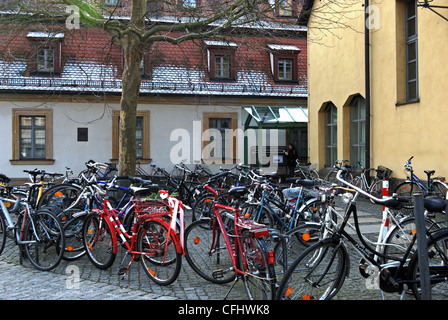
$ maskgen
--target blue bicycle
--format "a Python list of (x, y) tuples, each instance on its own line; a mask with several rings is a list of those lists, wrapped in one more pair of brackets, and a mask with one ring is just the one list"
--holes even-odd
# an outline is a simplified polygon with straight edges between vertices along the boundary
[(304, 221), (320, 221), (319, 209), (322, 202), (317, 194), (307, 196), (305, 192), (305, 187), (310, 187), (314, 186), (314, 181), (310, 180), (304, 180), (296, 179), (294, 183), (300, 185), (299, 187), (287, 188), (282, 190), (285, 200), (281, 199), (269, 184), (260, 184), (257, 186), (263, 190), (261, 198), (259, 202), (246, 205), (246, 212), (250, 214), (251, 219), (255, 221), (266, 225), (272, 228), (275, 227), (283, 232), (289, 231)]
[(427, 177), (427, 182), (426, 184), (415, 174), (411, 164), (412, 157), (407, 160), (407, 161), (404, 165), (407, 178), (406, 180), (398, 185), (397, 186), (394, 191), (398, 196), (409, 199), (408, 200), (403, 207), (411, 209), (414, 207), (413, 200), (413, 194), (416, 192), (422, 192), (424, 197), (430, 196), (442, 199), (447, 201), (448, 193), (448, 186), (445, 182), (445, 178), (431, 178), (431, 176), (435, 174), (435, 170), (425, 170)]

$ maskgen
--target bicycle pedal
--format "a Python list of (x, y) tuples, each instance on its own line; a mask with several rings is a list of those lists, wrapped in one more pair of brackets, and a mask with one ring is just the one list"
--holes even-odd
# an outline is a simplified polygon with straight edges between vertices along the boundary
[(215, 279), (219, 279), (224, 277), (224, 273), (225, 273), (223, 269), (219, 269), (214, 271), (213, 270), (212, 277)]

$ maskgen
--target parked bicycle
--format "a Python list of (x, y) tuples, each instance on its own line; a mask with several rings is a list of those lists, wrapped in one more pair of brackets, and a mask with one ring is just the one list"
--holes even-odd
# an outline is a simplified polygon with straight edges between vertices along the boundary
[[(414, 254), (416, 235), (413, 235), (412, 240), (408, 245), (405, 254), (399, 257), (387, 255), (372, 248), (364, 239), (360, 230), (357, 216), (356, 199), (362, 194), (372, 199), (379, 204), (392, 207), (402, 205), (400, 200), (392, 198), (376, 199), (371, 195), (355, 186), (347, 184), (357, 192), (350, 201), (347, 207), (342, 223), (332, 227), (330, 235), (303, 251), (288, 269), (280, 284), (277, 299), (330, 299), (336, 295), (342, 286), (349, 272), (348, 254), (346, 244), (350, 244), (360, 254), (363, 264), (362, 274), (367, 277), (375, 277), (381, 290), (388, 292), (395, 292), (405, 294), (409, 288), (417, 300), (421, 298), (418, 254)], [(433, 298), (446, 299), (446, 282), (448, 278), (448, 259), (446, 255), (448, 236), (448, 229), (444, 228), (433, 232), (427, 229), (428, 243), (428, 253), (431, 279), (431, 294)], [(356, 241), (345, 229), (349, 219), (353, 215), (356, 230), (360, 242)], [(345, 183), (341, 177), (342, 169), (337, 176), (338, 180)], [(388, 261), (383, 265), (381, 261)], [(379, 261), (376, 257), (380, 257)]]
[[(47, 210), (36, 210), (28, 203), (20, 198), (15, 199), (10, 193), (5, 197), (3, 194), (0, 198), (0, 206), (1, 210), (0, 219), (0, 255), (3, 251), (5, 246), (8, 231), (13, 231), (14, 242), (20, 248), (20, 260), (25, 255), (36, 269), (44, 271), (48, 271), (54, 269), (61, 261), (65, 245), (65, 239), (62, 225), (58, 218), (51, 212)], [(16, 215), (13, 218), (12, 214)], [(8, 190), (11, 191), (12, 187)]]
[[(383, 192), (383, 184), (384, 180), (389, 180), (392, 170), (380, 165), (376, 168), (364, 168), (360, 162), (358, 162), (361, 171), (360, 175), (355, 177), (351, 182), (354, 185), (374, 196), (376, 198), (382, 198)], [(375, 171), (376, 173), (372, 179), (370, 176), (370, 171)]]
[[(167, 285), (173, 283), (177, 278), (180, 272), (183, 249), (180, 235), (183, 224), (178, 224), (177, 215), (182, 215), (183, 209), (182, 203), (174, 201), (175, 207), (169, 201), (153, 201), (133, 200), (136, 206), (133, 224), (131, 233), (127, 232), (122, 223), (105, 197), (103, 209), (95, 209), (86, 217), (83, 225), (82, 234), (83, 243), (89, 259), (95, 266), (101, 269), (108, 269), (116, 259), (119, 241), (125, 250), (125, 257), (121, 264), (119, 275), (125, 276), (132, 262), (139, 259), (146, 274), (155, 282), (161, 285)], [(146, 189), (130, 187), (131, 191), (136, 197), (147, 192)], [(130, 262), (125, 267), (125, 259), (130, 255)]]
[(273, 252), (268, 250), (264, 239), (271, 234), (273, 236), (278, 231), (267, 229), (264, 225), (256, 223), (241, 215), (238, 203), (242, 202), (247, 194), (247, 188), (239, 187), (229, 190), (229, 194), (236, 202), (232, 206), (220, 204), (216, 202), (218, 195), (216, 191), (206, 185), (207, 189), (215, 195), (213, 206), (214, 215), (194, 222), (188, 226), (185, 232), (185, 256), (192, 269), (202, 277), (211, 282), (220, 284), (235, 281), (224, 298), (225, 300), (238, 280), (242, 280), (249, 299), (271, 299), (275, 297), (276, 281), (274, 266)]
[(297, 177), (305, 179), (311, 179), (309, 180), (317, 179), (319, 178), (319, 174), (316, 169), (312, 169), (310, 168), (311, 164), (310, 162), (302, 166), (298, 158), (296, 161), (297, 164), (294, 172), (294, 176)]
[(406, 197), (408, 200), (404, 207), (411, 209), (414, 207), (413, 200), (413, 194), (418, 191), (422, 192), (424, 197), (432, 196), (444, 200), (448, 200), (448, 184), (446, 183), (444, 178), (434, 178), (430, 177), (435, 174), (435, 170), (426, 170), (424, 171), (427, 176), (427, 183), (423, 182), (415, 173), (411, 165), (411, 161), (414, 157), (408, 159), (404, 165), (405, 169), (405, 173), (407, 176), (407, 180), (403, 182), (396, 186), (394, 193), (398, 194), (401, 197)]

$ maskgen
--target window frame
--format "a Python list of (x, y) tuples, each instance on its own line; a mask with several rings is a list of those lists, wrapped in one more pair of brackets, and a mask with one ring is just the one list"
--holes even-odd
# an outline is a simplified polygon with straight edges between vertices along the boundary
[[(136, 116), (143, 118), (142, 135), (142, 157), (143, 158), (139, 159), (141, 164), (147, 164), (151, 162), (150, 153), (150, 110), (141, 110), (136, 112)], [(120, 110), (112, 110), (112, 155), (111, 162), (116, 163), (118, 162), (119, 154), (119, 124)]]
[[(298, 2), (298, 0), (276, 0), (275, 13), (276, 16), (282, 18), (297, 18), (299, 13)], [(282, 12), (282, 4), (290, 1), (291, 14), (286, 14)]]
[[(12, 111), (12, 158), (9, 162), (13, 165), (31, 165), (29, 164), (42, 165), (53, 164), (55, 160), (53, 158), (53, 109), (40, 109), (14, 108)], [(21, 130), (20, 119), (20, 118), (24, 116), (38, 117), (41, 116), (45, 117), (46, 126), (45, 127), (45, 158), (30, 158), (22, 159), (20, 153), (20, 128)]]
[[(405, 35), (406, 67), (406, 101), (407, 103), (419, 101), (419, 79), (418, 66), (419, 68), (418, 59), (418, 33), (417, 2), (414, 0), (405, 0)], [(410, 52), (409, 47), (415, 44), (415, 59), (410, 59)], [(410, 78), (411, 69), (410, 65), (415, 63), (415, 78)], [(409, 24), (414, 19), (414, 27), (413, 34), (410, 35), (410, 31)], [(409, 16), (409, 5), (414, 5), (414, 15)], [(415, 91), (412, 92), (415, 94), (415, 97), (411, 97), (411, 93), (410, 88), (411, 84), (415, 84)]]
[[(210, 119), (230, 119), (230, 130), (233, 130), (233, 133), (237, 133), (238, 125), (238, 112), (203, 112), (202, 137), (202, 144), (203, 148), (202, 150), (201, 159), (206, 163), (230, 163), (235, 164), (239, 160), (237, 157), (238, 143), (238, 139), (232, 136), (233, 141), (231, 150), (232, 154), (231, 158), (226, 158), (222, 155), (224, 157), (219, 158), (215, 157), (209, 157), (210, 152), (208, 146), (211, 142), (208, 133), (209, 128), (210, 130)], [(204, 154), (208, 156), (208, 157), (204, 157)]]
[[(325, 165), (328, 167), (332, 167), (337, 159), (337, 152), (338, 147), (337, 134), (338, 124), (337, 126), (338, 111), (337, 107), (332, 103), (330, 101), (325, 108)], [(333, 116), (336, 115), (336, 119), (333, 122)], [(330, 141), (328, 141), (328, 136), (330, 136)], [(336, 154), (335, 158), (332, 156)]]
[[(365, 100), (362, 96), (357, 96), (353, 98), (350, 104), (350, 144), (351, 150), (350, 157), (351, 157), (350, 161), (353, 166), (357, 166), (359, 161), (365, 167), (365, 158), (366, 136), (366, 109)], [(354, 136), (354, 128), (356, 125), (356, 136)], [(364, 134), (362, 135), (363, 129), (364, 127)]]

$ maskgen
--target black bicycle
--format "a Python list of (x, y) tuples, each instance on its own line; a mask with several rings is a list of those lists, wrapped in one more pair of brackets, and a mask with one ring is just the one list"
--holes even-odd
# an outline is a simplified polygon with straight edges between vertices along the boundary
[[(400, 208), (404, 204), (397, 198), (389, 198), (377, 199), (354, 185), (348, 184), (349, 188), (353, 188), (356, 192), (347, 207), (344, 219), (340, 225), (335, 224), (330, 226), (329, 236), (319, 241), (302, 252), (288, 269), (279, 286), (277, 299), (299, 300), (326, 299), (331, 299), (338, 293), (349, 273), (350, 265), (346, 243), (352, 245), (362, 258), (360, 265), (360, 272), (367, 279), (375, 279), (380, 289), (385, 292), (394, 292), (399, 293), (412, 292), (416, 299), (421, 299), (420, 275), (418, 257), (416, 253), (416, 233), (412, 238), (405, 253), (400, 258), (396, 255), (390, 256), (382, 252), (377, 251), (366, 243), (360, 230), (357, 216), (356, 199), (362, 194), (372, 199), (377, 203), (394, 208)], [(447, 255), (448, 243), (448, 228), (440, 229), (434, 231), (427, 227), (429, 269), (432, 299), (446, 299), (448, 292), (448, 259)], [(351, 216), (353, 216), (357, 233), (360, 243), (353, 238), (345, 229)], [(441, 205), (436, 211), (443, 210), (446, 205), (443, 201), (432, 199)], [(341, 177), (342, 169), (337, 174), (338, 180), (347, 184)]]

